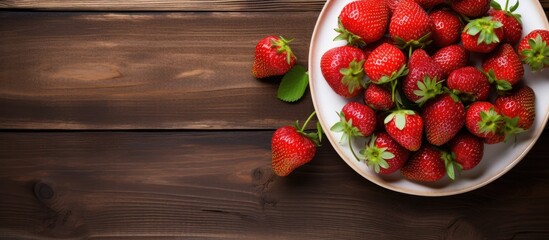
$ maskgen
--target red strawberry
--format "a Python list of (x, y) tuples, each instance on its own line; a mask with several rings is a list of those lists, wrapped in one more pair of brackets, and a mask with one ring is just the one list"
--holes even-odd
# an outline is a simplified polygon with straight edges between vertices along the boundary
[(502, 41), (504, 34), (501, 22), (495, 21), (491, 16), (472, 20), (468, 23), (461, 34), (461, 38), (462, 42), (464, 48), (472, 52), (487, 53), (493, 51), (498, 45)]
[(387, 116), (384, 121), (386, 130), (389, 135), (397, 142), (402, 146), (407, 149), (411, 151), (416, 151), (420, 148), (422, 143), (423, 127), (424, 126), (422, 117), (418, 114), (412, 110), (396, 110)]
[(449, 89), (453, 90), (455, 93), (459, 94), (462, 99), (470, 102), (477, 101), (483, 101), (489, 98), (490, 90), (490, 84), (487, 77), (480, 71), (474, 67), (469, 66), (467, 67), (460, 68), (451, 72), (446, 82)]
[(488, 56), (483, 60), (482, 67), (488, 75), (490, 82), (496, 82), (498, 90), (503, 90), (503, 91), (511, 89), (513, 85), (516, 85), (522, 78), (524, 74), (524, 68), (512, 46), (509, 44), (503, 44), (494, 52)]
[(377, 41), (385, 34), (389, 18), (389, 8), (384, 4), (379, 4), (379, 1), (375, 0), (362, 0), (360, 1), (353, 1), (345, 5), (339, 16), (339, 28), (335, 30), (340, 33), (336, 38), (336, 40), (346, 40), (351, 44), (355, 44), (359, 41), (366, 43), (371, 43)]
[(404, 165), (410, 154), (408, 150), (399, 145), (390, 135), (384, 132), (380, 132), (373, 135), (366, 147), (360, 152), (365, 158), (369, 167), (374, 169), (376, 173), (386, 174), (390, 174), (400, 169)]
[(468, 17), (471, 18), (475, 18), (480, 17), (485, 15), (490, 8), (490, 0), (451, 0), (450, 3), (451, 8), (458, 13)]
[(275, 131), (271, 139), (272, 155), (272, 170), (279, 176), (286, 176), (298, 167), (311, 161), (316, 152), (316, 148), (320, 143), (320, 138), (322, 134), (320, 127), (317, 133), (305, 133), (304, 130), (309, 121), (315, 113), (313, 112), (302, 127), (299, 127), (297, 121), (295, 126), (285, 126), (280, 128)]
[(422, 47), (429, 44), (430, 35), (432, 31), (432, 23), (426, 11), (413, 0), (401, 0), (394, 11), (389, 24), (389, 34), (392, 39), (404, 48), (407, 47)]
[(408, 66), (408, 73), (403, 82), (403, 92), (407, 99), (421, 105), (442, 92), (442, 86), (439, 81), (443, 79), (443, 71), (431, 58), (423, 49), (418, 49), (413, 52), (410, 58)]
[(492, 1), (493, 8), (488, 12), (490, 16), (492, 16), (494, 20), (501, 22), (503, 24), (504, 38), (502, 42), (510, 43), (511, 44), (515, 44), (519, 42), (522, 35), (522, 28), (521, 15), (513, 12), (517, 9), (519, 5), (519, 1), (517, 0), (515, 5), (508, 9), (508, 4), (509, 0), (506, 1), (505, 10), (496, 1)]
[(372, 52), (364, 64), (364, 69), (366, 74), (372, 82), (379, 84), (390, 82), (405, 74), (406, 72), (405, 66), (406, 64), (406, 58), (402, 51), (395, 46), (391, 44), (387, 43), (383, 43)]
[(328, 84), (337, 94), (347, 98), (350, 98), (358, 95), (363, 88), (362, 83), (364, 75), (363, 64), (365, 60), (364, 53), (358, 48), (347, 46), (340, 46), (329, 50), (321, 57), (321, 71)]
[(453, 168), (449, 171), (447, 171), (447, 167), (453, 166), (451, 162), (451, 158), (449, 154), (439, 150), (430, 144), (426, 144), (413, 154), (401, 169), (401, 174), (406, 178), (410, 180), (422, 182), (433, 182), (442, 179), (446, 174), (451, 175), (452, 180), (454, 177), (453, 172), (454, 174)]
[(518, 46), (518, 53), (522, 62), (528, 64), (533, 71), (537, 71), (549, 67), (549, 49), (548, 45), (549, 41), (549, 30), (542, 29), (538, 29), (532, 31), (525, 36), (520, 42)]
[(363, 104), (356, 102), (347, 102), (344, 106), (339, 114), (341, 120), (332, 126), (331, 130), (335, 132), (344, 132), (345, 137), (363, 136), (366, 137), (371, 135), (375, 129), (376, 125), (376, 115), (374, 111), (369, 107)]
[(387, 43), (392, 44), (392, 40), (391, 39), (387, 37), (384, 37), (379, 40), (373, 43), (371, 43), (362, 48), (366, 58), (367, 59), (372, 52), (383, 43)]
[(252, 68), (252, 73), (255, 78), (263, 78), (271, 76), (276, 76), (283, 75), (289, 71), (296, 63), (296, 59), (289, 45), (292, 40), (286, 40), (284, 37), (268, 36), (259, 41), (255, 49), (254, 62)]
[(385, 88), (384, 86), (375, 84), (369, 84), (365, 91), (364, 90), (364, 95), (363, 99), (365, 103), (372, 108), (376, 110), (387, 111), (395, 107), (395, 103), (392, 99), (392, 95), (391, 90)]
[(452, 45), (439, 49), (432, 57), (433, 61), (439, 66), (441, 67), (444, 73), (443, 78), (445, 78), (453, 71), (459, 68), (464, 67), (468, 64), (469, 58), (469, 52), (464, 48), (460, 45)]
[(479, 164), (482, 159), (484, 151), (484, 145), (482, 139), (479, 138), (466, 131), (462, 131), (454, 138), (448, 144), (452, 153), (454, 154), (454, 161), (460, 165), (463, 170), (469, 170), (473, 168)]
[(501, 128), (503, 124), (503, 117), (499, 114), (499, 109), (490, 102), (482, 101), (476, 101), (469, 106), (466, 112), (466, 120), (465, 125), (469, 132), (478, 137), (485, 138), (493, 138), (497, 135), (501, 135)]
[(415, 0), (419, 5), (425, 9), (429, 9), (441, 4), (442, 4), (446, 1), (444, 0)]
[(526, 130), (530, 128), (533, 124), (535, 117), (535, 94), (533, 90), (528, 85), (524, 85), (519, 88), (512, 91), (507, 95), (498, 96), (493, 104), (499, 109), (501, 114), (509, 118), (513, 118), (518, 117), (517, 127)]
[(464, 106), (456, 96), (452, 94), (444, 94), (428, 102), (425, 106), (422, 114), (424, 121), (425, 131), (428, 142), (436, 146), (440, 146), (451, 140), (462, 128), (465, 123), (465, 110)]
[(445, 9), (438, 9), (429, 13), (429, 17), (433, 23), (433, 30), (432, 34), (433, 44), (438, 47), (444, 47), (456, 43), (460, 39), (460, 35), (463, 28), (463, 25), (458, 15), (453, 12), (453, 11)]

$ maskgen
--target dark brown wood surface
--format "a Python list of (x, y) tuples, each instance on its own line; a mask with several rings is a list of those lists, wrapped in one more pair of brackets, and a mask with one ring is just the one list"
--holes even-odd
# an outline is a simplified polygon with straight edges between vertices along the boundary
[[(301, 64), (306, 65), (311, 34), (324, 1), (311, 0), (253, 1), (54, 1), (0, 1), (0, 94), (0, 239), (453, 239), (549, 239), (549, 133), (543, 133), (531, 152), (515, 167), (502, 177), (486, 186), (468, 193), (445, 197), (418, 197), (386, 190), (362, 178), (343, 162), (327, 141), (322, 147), (313, 161), (284, 178), (274, 176), (270, 167), (270, 138), (275, 128), (298, 119), (305, 119), (313, 109), (310, 94), (294, 105), (276, 100), (277, 79), (258, 81), (250, 76), (253, 49), (257, 40), (270, 33), (294, 38), (293, 48)], [(540, 1), (543, 6), (549, 7), (549, 1)]]

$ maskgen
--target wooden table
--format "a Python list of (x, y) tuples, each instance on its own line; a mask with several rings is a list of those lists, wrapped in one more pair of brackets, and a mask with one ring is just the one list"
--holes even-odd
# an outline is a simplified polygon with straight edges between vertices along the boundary
[[(263, 35), (274, 34), (294, 38), (293, 47), (300, 64), (307, 65), (309, 40), (324, 0), (236, 1), (183, 1), (25, 0), (17, 1), (3, 0), (0, 4), (0, 127), (0, 239), (157, 239), (162, 237), (173, 239), (549, 239), (549, 172), (548, 155), (549, 133), (545, 132), (525, 159), (503, 177), (480, 189), (460, 195), (433, 198), (412, 196), (386, 190), (362, 178), (341, 160), (327, 141), (313, 161), (285, 178), (275, 177), (271, 169), (270, 139), (274, 129), (298, 119), (304, 120), (314, 109), (308, 92), (300, 103), (288, 104), (276, 99), (277, 82), (255, 80), (250, 72), (254, 46)], [(549, 8), (549, 0), (541, 3)]]

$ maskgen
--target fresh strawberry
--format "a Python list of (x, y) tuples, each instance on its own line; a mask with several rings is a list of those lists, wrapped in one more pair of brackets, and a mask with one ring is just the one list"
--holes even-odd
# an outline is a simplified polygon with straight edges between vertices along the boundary
[(464, 48), (472, 52), (487, 53), (493, 51), (498, 45), (504, 37), (503, 26), (501, 22), (495, 20), (490, 16), (472, 20), (468, 23), (461, 34), (461, 38), (462, 42)]
[(410, 180), (422, 182), (433, 182), (441, 179), (448, 174), (454, 180), (454, 169), (448, 169), (454, 166), (451, 160), (450, 154), (442, 151), (429, 144), (424, 144), (418, 151), (412, 154), (400, 171), (405, 178)]
[(483, 60), (482, 67), (488, 75), (490, 82), (497, 84), (497, 88), (504, 91), (509, 90), (521, 80), (524, 74), (524, 68), (518, 56), (510, 44), (503, 44), (494, 52), (488, 56)]
[(475, 18), (480, 17), (486, 15), (487, 12), (490, 8), (490, 0), (450, 0), (450, 5), (453, 10), (460, 14), (470, 18)]
[(395, 46), (391, 44), (387, 43), (383, 43), (372, 52), (364, 64), (364, 70), (369, 79), (373, 82), (379, 84), (390, 82), (407, 73), (406, 68), (406, 58), (402, 51)]
[(549, 67), (549, 49), (548, 45), (549, 41), (549, 30), (542, 29), (538, 29), (532, 31), (525, 36), (520, 42), (518, 46), (518, 53), (522, 62), (528, 64), (533, 71), (538, 71)]
[(486, 75), (476, 68), (474, 67), (468, 66), (461, 68), (457, 69), (451, 72), (446, 81), (447, 87), (455, 93), (459, 95), (461, 99), (468, 102), (481, 101), (487, 100), (489, 96), (490, 92), (490, 84)]
[(387, 111), (395, 107), (395, 104), (392, 98), (392, 94), (390, 90), (381, 85), (373, 84), (369, 84), (364, 93), (363, 99), (365, 103), (372, 108), (376, 110)]
[(367, 59), (372, 52), (383, 43), (387, 43), (392, 44), (392, 40), (390, 38), (386, 37), (382, 37), (381, 39), (373, 43), (371, 43), (363, 47), (362, 49), (365, 55), (366, 59)]
[(502, 135), (501, 130), (503, 123), (503, 118), (500, 113), (498, 108), (491, 103), (486, 101), (476, 101), (469, 106), (466, 112), (466, 120), (465, 125), (469, 132), (478, 137), (483, 138), (493, 138), (498, 135)]
[(374, 111), (369, 107), (363, 104), (356, 102), (347, 102), (344, 106), (339, 114), (341, 120), (332, 126), (331, 130), (335, 132), (342, 132), (349, 137), (353, 137), (357, 136), (366, 137), (371, 135), (375, 129), (376, 125), (376, 115)]
[(292, 40), (288, 40), (282, 37), (268, 36), (259, 41), (255, 48), (254, 63), (253, 61), (252, 72), (253, 76), (257, 78), (264, 78), (266, 77), (283, 75), (289, 71), (296, 63), (296, 59), (289, 45)]
[(434, 97), (442, 92), (442, 86), (440, 82), (443, 78), (443, 71), (423, 49), (416, 49), (411, 56), (408, 65), (408, 73), (404, 79), (402, 87), (404, 94), (408, 100), (422, 105), (428, 100)]
[(512, 91), (507, 95), (502, 95), (497, 97), (494, 104), (499, 109), (501, 114), (509, 118), (514, 118), (518, 117), (517, 127), (521, 128), (522, 130), (526, 130), (530, 128), (533, 124), (535, 117), (535, 94), (533, 90), (528, 85), (524, 85), (519, 88)]
[(272, 155), (272, 170), (279, 176), (286, 176), (298, 167), (311, 161), (315, 155), (317, 146), (319, 146), (322, 134), (321, 128), (319, 126), (316, 133), (305, 133), (304, 130), (307, 124), (316, 113), (313, 112), (302, 127), (296, 122), (295, 126), (285, 126), (280, 128), (275, 131), (271, 139)]
[(324, 53), (321, 59), (321, 71), (325, 79), (329, 85), (337, 94), (347, 98), (350, 98), (358, 95), (363, 88), (362, 83), (364, 76), (363, 64), (365, 60), (364, 52), (358, 48), (347, 46), (339, 46), (331, 49)]
[(425, 9), (429, 9), (441, 4), (442, 4), (446, 1), (444, 0), (415, 0), (419, 5)]
[(433, 44), (438, 47), (444, 47), (456, 43), (460, 38), (460, 34), (463, 28), (463, 25), (458, 15), (452, 11), (447, 9), (437, 9), (429, 13), (429, 17), (433, 23), (433, 30), (432, 34)]
[(450, 149), (454, 156), (454, 161), (460, 165), (462, 170), (469, 170), (473, 168), (479, 164), (482, 159), (484, 152), (484, 147), (483, 140), (477, 137), (466, 131), (462, 131), (448, 143)]
[(413, 110), (396, 110), (387, 116), (384, 121), (386, 131), (392, 138), (402, 146), (407, 149), (411, 151), (417, 151), (421, 147), (422, 143), (423, 127), (424, 125), (422, 117)]
[(373, 135), (366, 146), (365, 149), (361, 150), (361, 153), (370, 168), (374, 169), (375, 173), (390, 174), (400, 169), (405, 163), (409, 157), (410, 153), (409, 151), (401, 146), (388, 134), (384, 132), (378, 132)]
[(394, 11), (389, 24), (389, 34), (392, 39), (403, 48), (412, 47), (424, 47), (430, 43), (430, 37), (432, 30), (432, 23), (426, 11), (413, 0), (401, 0)]
[(460, 45), (452, 45), (439, 49), (432, 57), (433, 61), (443, 70), (443, 78), (445, 78), (453, 71), (459, 68), (465, 67), (469, 61), (469, 52), (464, 48)]
[(441, 146), (449, 141), (461, 130), (465, 123), (465, 109), (458, 97), (452, 94), (444, 94), (428, 102), (425, 106), (422, 114), (424, 121), (425, 131), (428, 142), (436, 146)]
[(519, 7), (519, 0), (516, 0), (516, 4), (509, 9), (508, 6), (509, 0), (506, 0), (505, 8), (502, 8), (500, 4), (495, 1), (492, 1), (493, 8), (488, 12), (490, 16), (492, 16), (494, 20), (501, 22), (503, 25), (504, 37), (502, 42), (513, 44), (513, 45), (519, 42), (522, 35), (522, 23), (520, 14), (513, 12)]
[(389, 18), (389, 8), (384, 4), (379, 4), (379, 1), (375, 0), (362, 0), (358, 1), (353, 1), (345, 5), (339, 15), (339, 28), (335, 30), (340, 34), (336, 38), (336, 40), (345, 40), (352, 45), (359, 43), (357, 42), (370, 43), (377, 41), (385, 34)]

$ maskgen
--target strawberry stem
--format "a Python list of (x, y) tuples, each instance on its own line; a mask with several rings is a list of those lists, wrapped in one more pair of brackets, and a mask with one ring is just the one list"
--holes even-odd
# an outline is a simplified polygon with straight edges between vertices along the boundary
[(306, 120), (303, 125), (300, 129), (299, 131), (302, 132), (304, 132), (305, 129), (308, 124), (312, 118), (316, 115), (316, 111), (313, 111), (310, 115)]

